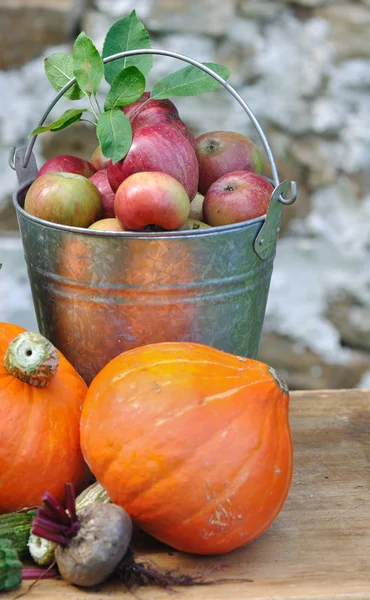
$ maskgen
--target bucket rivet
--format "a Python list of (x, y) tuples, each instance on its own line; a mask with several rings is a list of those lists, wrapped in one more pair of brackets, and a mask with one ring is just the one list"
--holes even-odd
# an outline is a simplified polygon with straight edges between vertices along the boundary
[(260, 239), (258, 243), (260, 244), (258, 245), (262, 245), (264, 243), (264, 239)]

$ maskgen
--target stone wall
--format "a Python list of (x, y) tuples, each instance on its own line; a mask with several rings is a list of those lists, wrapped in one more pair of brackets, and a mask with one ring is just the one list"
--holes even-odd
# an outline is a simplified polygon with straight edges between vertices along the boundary
[[(97, 0), (88, 2), (63, 0), (8, 0), (0, 4), (1, 56), (0, 166), (2, 181), (0, 196), (0, 228), (4, 229), (2, 283), (13, 289), (16, 302), (0, 298), (1, 318), (29, 324), (33, 319), (29, 291), (19, 243), (9, 231), (16, 228), (14, 214), (7, 200), (16, 180), (6, 164), (9, 145), (22, 145), (53, 93), (43, 73), (42, 57), (67, 46), (82, 27), (100, 47), (111, 23), (134, 8), (151, 33), (153, 47), (171, 49), (204, 61), (218, 61), (232, 68), (231, 82), (246, 100), (262, 124), (274, 152), (281, 178), (297, 179), (300, 196), (295, 205), (286, 208), (271, 286), (260, 357), (280, 370), (292, 388), (370, 387), (370, 65), (370, 0), (284, 0), (135, 0)], [(175, 100), (182, 117), (196, 134), (217, 129), (235, 130), (257, 139), (246, 115), (227, 92), (221, 90), (213, 94)], [(68, 152), (88, 157), (95, 145), (94, 132), (81, 125), (64, 133), (51, 134), (38, 142), (37, 154), (39, 162), (54, 154)], [(149, 84), (178, 67), (172, 59), (157, 57)], [(63, 102), (53, 116), (65, 109)], [(11, 29), (13, 36), (4, 36)]]

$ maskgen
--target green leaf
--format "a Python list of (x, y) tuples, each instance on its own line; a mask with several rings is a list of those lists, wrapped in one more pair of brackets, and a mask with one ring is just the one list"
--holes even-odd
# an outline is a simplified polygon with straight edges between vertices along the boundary
[[(125, 51), (139, 49), (151, 49), (149, 34), (142, 22), (136, 16), (135, 9), (129, 15), (119, 20), (112, 25), (107, 34), (104, 42), (102, 54), (103, 58)], [(151, 54), (146, 55), (144, 54), (116, 60), (105, 64), (105, 77), (108, 82), (112, 83), (117, 74), (123, 69), (129, 66), (137, 66), (146, 77), (152, 67), (153, 63), (153, 58)]]
[[(72, 56), (64, 53), (54, 53), (45, 59), (44, 64), (46, 75), (53, 88), (57, 91), (61, 90), (74, 76), (73, 71), (73, 61)], [(71, 100), (77, 100), (84, 97), (84, 93), (79, 87), (76, 82), (63, 96)]]
[(96, 94), (104, 74), (104, 67), (102, 59), (98, 51), (90, 38), (83, 32), (81, 32), (75, 41), (72, 52), (73, 60), (73, 71), (80, 88), (89, 95)]
[(59, 131), (68, 127), (74, 123), (80, 120), (81, 116), (88, 109), (69, 109), (64, 112), (62, 116), (48, 125), (46, 126), (41, 126), (34, 129), (28, 137), (30, 137), (49, 131)]
[[(218, 88), (221, 84), (210, 75), (194, 66), (190, 65), (171, 74), (160, 81), (152, 88), (151, 99), (164, 99), (176, 96), (190, 96), (212, 91)], [(213, 63), (201, 63), (214, 71), (224, 79), (228, 79), (231, 72), (229, 68), (225, 66)]]
[(145, 90), (146, 81), (142, 72), (134, 66), (126, 68), (115, 77), (105, 101), (104, 108), (106, 111), (117, 107), (123, 107), (131, 104), (140, 98)]
[(113, 109), (100, 114), (98, 118), (97, 129), (97, 135), (102, 149), (103, 155), (111, 159), (115, 163), (124, 158), (129, 150), (132, 142), (132, 131), (130, 122), (121, 109)]
[(51, 131), (56, 132), (60, 131), (69, 127), (80, 120), (82, 115), (82, 112), (81, 114), (72, 116), (72, 118), (68, 119), (63, 123), (59, 126), (54, 126), (51, 130)]

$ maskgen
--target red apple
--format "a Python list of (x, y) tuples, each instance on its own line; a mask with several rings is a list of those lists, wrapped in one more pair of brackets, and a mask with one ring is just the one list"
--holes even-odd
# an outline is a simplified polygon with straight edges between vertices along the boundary
[(205, 195), (210, 186), (223, 175), (237, 171), (245, 170), (260, 173), (262, 168), (262, 161), (260, 153), (258, 149), (250, 139), (239, 133), (224, 131), (216, 131), (203, 134), (196, 139), (196, 150), (199, 166), (199, 192)]
[(36, 179), (31, 185), (26, 195), (24, 207), (25, 211), (39, 218), (59, 224), (87, 228), (102, 215), (102, 200), (96, 187), (86, 178), (80, 175), (71, 173), (54, 172), (44, 174)]
[(196, 148), (196, 139), (192, 133), (183, 121), (180, 118), (178, 119), (169, 120), (169, 124), (178, 129), (182, 134), (189, 142), (194, 150), (195, 152)]
[[(146, 111), (152, 112), (154, 109), (154, 112), (159, 111), (171, 113), (174, 116), (178, 117), (179, 115), (178, 111), (176, 107), (173, 102), (168, 99), (160, 100), (156, 100), (154, 99), (147, 103), (137, 114), (140, 114)], [(123, 107), (123, 111), (130, 120), (134, 114), (141, 106), (145, 102), (150, 98), (150, 92), (144, 92), (143, 97), (130, 105)]]
[(93, 224), (89, 226), (89, 229), (109, 231), (125, 231), (125, 229), (124, 229), (116, 218), (107, 218), (96, 221)]
[(116, 193), (114, 206), (116, 217), (122, 226), (130, 230), (139, 231), (143, 230), (149, 226), (158, 226), (165, 230), (177, 230), (187, 221), (190, 208), (189, 198), (183, 186), (174, 178), (166, 173), (160, 172), (138, 172), (128, 177), (119, 187)]
[(202, 195), (198, 192), (192, 201), (191, 200), (189, 218), (198, 221), (203, 221), (203, 208), (204, 196)]
[(166, 173), (179, 181), (184, 187), (190, 199), (194, 198), (197, 192), (199, 168), (195, 152), (183, 135), (175, 128), (166, 124), (161, 123), (142, 128), (134, 132), (133, 139), (130, 149), (125, 158), (115, 164), (111, 163), (108, 167), (108, 178), (113, 191), (117, 190), (120, 184), (128, 177), (134, 173), (146, 171), (158, 171)]
[(196, 142), (195, 138), (186, 125), (180, 118), (176, 106), (169, 100), (152, 100), (140, 108), (146, 100), (150, 99), (150, 92), (145, 92), (142, 99), (127, 107), (122, 108), (129, 118), (134, 132), (143, 127), (160, 123), (164, 123), (176, 127), (186, 138), (191, 144), (195, 151), (196, 146)]
[(107, 173), (107, 169), (101, 169), (88, 179), (95, 185), (99, 192), (102, 200), (103, 206), (103, 218), (109, 218), (114, 217), (114, 197), (115, 195), (111, 187), (109, 182)]
[(238, 171), (224, 175), (211, 185), (205, 196), (203, 204), (203, 212), (206, 223), (212, 226), (217, 226), (237, 223), (253, 219), (264, 215), (267, 211), (274, 188), (265, 178), (258, 174), (246, 171)]
[(96, 168), (89, 161), (72, 155), (59, 155), (50, 159), (43, 165), (39, 171), (38, 176), (39, 177), (47, 173), (54, 172), (74, 173), (88, 178), (96, 172)]
[(130, 119), (133, 114), (144, 102), (150, 98), (150, 92), (144, 92), (141, 98), (135, 102), (129, 105), (122, 108), (123, 111), (129, 119)]
[(143, 109), (143, 112), (139, 112), (131, 121), (131, 125), (134, 132), (141, 128), (151, 125), (158, 124), (160, 123), (170, 125), (179, 130), (190, 143), (195, 151), (196, 147), (196, 140), (195, 138), (186, 125), (181, 119), (166, 111), (159, 108), (160, 109), (155, 108), (151, 111)]
[(102, 152), (101, 146), (99, 145), (98, 145), (93, 154), (90, 160), (91, 164), (94, 166), (97, 171), (107, 168), (109, 163), (110, 163), (110, 159), (105, 157)]

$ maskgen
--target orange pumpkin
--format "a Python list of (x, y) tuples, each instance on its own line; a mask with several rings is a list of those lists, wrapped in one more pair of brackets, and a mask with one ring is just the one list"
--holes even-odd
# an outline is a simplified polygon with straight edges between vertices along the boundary
[(62, 501), (64, 495), (64, 482), (72, 482), (79, 490), (87, 481), (89, 472), (81, 452), (79, 440), (79, 424), (82, 405), (86, 395), (87, 386), (68, 361), (40, 334), (28, 332), (15, 325), (0, 322), (0, 513), (11, 512), (27, 506), (40, 505), (42, 493), (46, 490)]
[(84, 404), (81, 423), (81, 448), (89, 466), (112, 500), (126, 509), (136, 523), (149, 534), (179, 550), (201, 554), (216, 554), (230, 551), (253, 540), (269, 527), (281, 509), (287, 496), (292, 476), (293, 452), (288, 417), (289, 394), (287, 388), (274, 371), (263, 363), (225, 353), (200, 344), (180, 342), (167, 342), (140, 347), (121, 354), (105, 366), (92, 382)]

